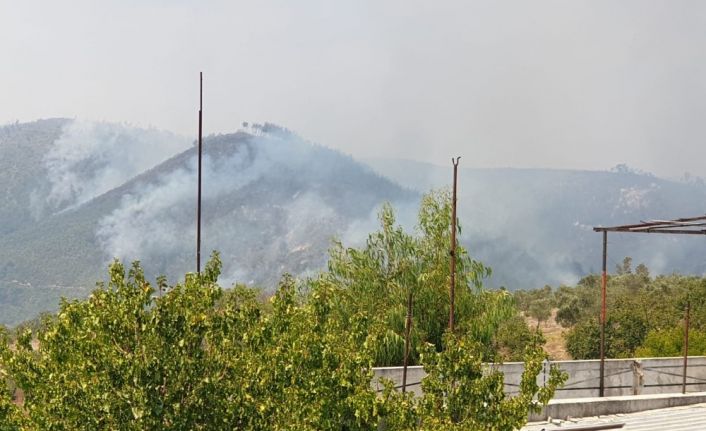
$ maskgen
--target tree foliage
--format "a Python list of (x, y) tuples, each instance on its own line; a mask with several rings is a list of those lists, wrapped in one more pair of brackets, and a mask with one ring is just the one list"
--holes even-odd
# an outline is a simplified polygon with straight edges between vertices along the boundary
[[(667, 357), (682, 356), (684, 352), (684, 326), (678, 326), (676, 327), (659, 330), (653, 330), (648, 333), (643, 343), (636, 351), (636, 356), (643, 357)], [(706, 332), (699, 330), (690, 330), (689, 335), (689, 355), (706, 355)]]
[[(449, 307), (449, 258), (451, 213), (449, 192), (441, 191), (426, 195), (421, 204), (416, 235), (407, 233), (396, 222), (393, 209), (387, 204), (379, 214), (381, 229), (370, 235), (363, 248), (344, 248), (340, 242), (334, 245), (329, 262), (329, 271), (315, 281), (315, 285), (327, 284), (340, 293), (337, 314), (345, 321), (358, 312), (370, 316), (369, 325), (383, 325), (387, 330), (376, 354), (376, 365), (401, 365), (404, 348), (404, 334), (407, 293), (412, 291), (414, 324), (412, 329), (413, 363), (418, 360), (419, 347), (428, 341), (440, 352), (443, 346), (443, 336), (448, 325)], [(455, 290), (456, 324), (461, 332), (468, 334), (478, 342), (486, 360), (494, 359), (493, 341), (500, 324), (515, 314), (511, 297), (504, 291), (490, 291), (482, 288), (482, 280), (490, 273), (490, 269), (472, 258), (464, 247), (457, 245), (457, 270)]]
[[(664, 356), (681, 355), (682, 336), (684, 312), (687, 302), (691, 303), (691, 332), (698, 347), (699, 334), (706, 330), (706, 278), (675, 274), (650, 277), (648, 268), (640, 263), (633, 272), (631, 259), (627, 257), (616, 268), (616, 273), (607, 277), (607, 316), (605, 338), (606, 356), (610, 358), (620, 358), (645, 355), (650, 356)], [(515, 293), (518, 303), (518, 310), (528, 311), (543, 306), (548, 300), (557, 307), (556, 321), (567, 329), (565, 336), (567, 351), (576, 359), (594, 359), (600, 356), (600, 338), (601, 280), (598, 275), (589, 275), (580, 280), (575, 287), (562, 286), (555, 290), (545, 288)]]
[(498, 328), (495, 338), (495, 347), (499, 356), (506, 361), (523, 361), (527, 347), (542, 346), (545, 342), (544, 337), (540, 331), (530, 330), (524, 318), (520, 315), (515, 315), (502, 323)]
[[(12, 381), (24, 392), (24, 404), (16, 407), (5, 393), (0, 391), (0, 418), (7, 430), (222, 430), (238, 429), (261, 430), (513, 430), (525, 423), (528, 412), (546, 403), (566, 377), (553, 367), (545, 387), (536, 384), (545, 356), (538, 347), (529, 347), (519, 396), (508, 397), (503, 393), (502, 376), (482, 365), (507, 301), (503, 293), (484, 292), (479, 281), (488, 270), (461, 250), (458, 292), (460, 324), (458, 334), (445, 334), (436, 312), (449, 310), (438, 283), (445, 282), (444, 247), (449, 218), (439, 214), (449, 207), (436, 197), (422, 206), (421, 237), (409, 236), (389, 222), (391, 210), (382, 211), (383, 231), (372, 235), (363, 250), (334, 248), (331, 271), (307, 282), (284, 276), (273, 298), (263, 304), (258, 291), (241, 285), (226, 293), (216, 282), (221, 269), (219, 254), (214, 254), (201, 275), (187, 274), (184, 281), (169, 288), (161, 279), (156, 288), (146, 280), (139, 262), (126, 269), (120, 261), (111, 264), (109, 282), (99, 287), (87, 300), (63, 301), (57, 315), (24, 330), (12, 348), (6, 338), (0, 345), (0, 368), (3, 380)], [(418, 304), (416, 309), (418, 358), (429, 375), (423, 382), (424, 396), (399, 393), (387, 381), (382, 395), (371, 389), (372, 369), (395, 330), (396, 303), (387, 295), (400, 295), (412, 287)]]

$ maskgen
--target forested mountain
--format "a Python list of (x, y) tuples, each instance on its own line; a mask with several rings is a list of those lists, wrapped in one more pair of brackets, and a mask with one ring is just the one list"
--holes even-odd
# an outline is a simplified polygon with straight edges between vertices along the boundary
[[(44, 157), (36, 157), (32, 166), (26, 163), (18, 170), (34, 172), (39, 178), (17, 193), (36, 197), (16, 204), (17, 212), (24, 212), (20, 222), (0, 236), (0, 298), (5, 297), (0, 323), (23, 319), (26, 306), (32, 311), (46, 307), (47, 297), (56, 303), (59, 295), (84, 294), (102, 275), (111, 259), (141, 260), (151, 278), (165, 273), (170, 279), (195, 269), (196, 148), (187, 144), (186, 149), (140, 173), (138, 162), (144, 166), (144, 146), (151, 144), (162, 149), (177, 148), (184, 142), (162, 143), (171, 136), (161, 132), (101, 124), (96, 131), (83, 124), (78, 134), (73, 122), (64, 122), (54, 141), (63, 153), (42, 141)], [(224, 264), (224, 285), (237, 281), (273, 288), (283, 272), (310, 273), (324, 267), (326, 253), (334, 237), (359, 239), (359, 229), (373, 223), (377, 209), (383, 202), (416, 203), (418, 195), (395, 184), (348, 156), (305, 141), (287, 130), (271, 125), (255, 125), (233, 134), (210, 136), (204, 140), (203, 215), (202, 252), (204, 262), (211, 250), (220, 250)], [(23, 151), (17, 151), (14, 163), (9, 157), (3, 161), (12, 167), (22, 163)], [(63, 142), (71, 138), (82, 154), (74, 154)], [(32, 147), (31, 131), (23, 130), (25, 146)], [(48, 133), (43, 123), (37, 123), (41, 137)], [(97, 144), (106, 140), (107, 150)], [(158, 159), (153, 150), (150, 158)]]
[[(110, 259), (141, 260), (150, 278), (165, 273), (171, 279), (195, 269), (195, 239), (196, 149), (191, 141), (167, 132), (118, 124), (56, 119), (0, 127), (0, 323), (15, 323), (56, 305), (60, 296), (84, 296), (103, 275)], [(424, 163), (399, 160), (367, 160), (365, 164), (331, 149), (309, 143), (285, 129), (269, 124), (252, 124), (232, 134), (209, 136), (204, 141), (203, 259), (214, 249), (221, 251), (224, 264), (223, 283), (244, 282), (271, 290), (283, 272), (309, 274), (323, 267), (333, 237), (359, 245), (377, 225), (376, 214), (382, 202), (391, 201), (401, 222), (409, 228), (415, 218), (421, 192), (450, 185), (451, 169)], [(599, 269), (601, 240), (591, 226), (626, 223), (648, 218), (667, 218), (706, 213), (706, 187), (700, 182), (683, 183), (665, 180), (620, 168), (613, 172), (512, 169), (463, 169), (459, 173), (459, 215), (463, 228), (462, 240), (472, 254), (494, 268), (490, 285), (523, 288), (577, 281), (580, 276)], [(611, 235), (609, 251), (611, 266), (627, 255), (647, 264), (654, 273), (677, 271), (702, 274), (706, 270), (700, 238)]]

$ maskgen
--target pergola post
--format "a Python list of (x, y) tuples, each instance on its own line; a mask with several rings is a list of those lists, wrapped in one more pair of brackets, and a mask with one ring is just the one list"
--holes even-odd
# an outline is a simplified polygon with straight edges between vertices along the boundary
[(689, 337), (689, 331), (690, 309), (690, 302), (688, 299), (685, 310), (684, 327), (683, 365), (682, 394), (686, 394), (687, 377), (688, 361)]
[(607, 231), (603, 231), (603, 246), (602, 267), (601, 290), (601, 313), (600, 317), (601, 325), (600, 348), (600, 372), (599, 397), (604, 397), (605, 385), (604, 378), (605, 380), (605, 338), (606, 316), (607, 277)]
[[(671, 220), (659, 220), (643, 221), (637, 224), (608, 227), (593, 227), (594, 232), (603, 232), (603, 250), (601, 292), (601, 306), (600, 323), (601, 327), (600, 344), (600, 371), (599, 396), (603, 398), (605, 390), (605, 339), (606, 317), (607, 275), (607, 232), (672, 234), (685, 235), (706, 235), (706, 215), (696, 217), (682, 218)], [(688, 335), (689, 305), (687, 302), (687, 310), (685, 318), (684, 362), (683, 369), (682, 391), (685, 392), (686, 384), (686, 374), (688, 363)]]

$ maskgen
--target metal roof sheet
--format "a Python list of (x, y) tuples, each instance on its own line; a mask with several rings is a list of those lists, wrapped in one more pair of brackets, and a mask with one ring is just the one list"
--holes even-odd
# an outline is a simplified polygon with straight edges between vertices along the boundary
[(540, 431), (563, 430), (567, 431), (575, 427), (586, 427), (595, 425), (624, 423), (623, 431), (669, 431), (673, 430), (690, 431), (706, 431), (706, 404), (697, 404), (689, 406), (677, 407), (626, 414), (619, 414), (588, 418), (578, 418), (570, 420), (551, 423), (544, 422), (540, 423), (532, 423), (522, 428), (522, 431)]

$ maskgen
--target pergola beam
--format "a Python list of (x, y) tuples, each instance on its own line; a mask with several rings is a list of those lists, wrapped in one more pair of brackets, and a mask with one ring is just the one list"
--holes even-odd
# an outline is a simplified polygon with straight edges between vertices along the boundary
[(671, 220), (658, 220), (642, 221), (641, 223), (608, 227), (593, 227), (594, 232), (623, 232), (646, 233), (662, 233), (679, 234), (706, 235), (706, 216), (697, 216), (699, 217), (682, 218)]
[(665, 227), (659, 227), (655, 228), (651, 227), (629, 229), (617, 227), (612, 227), (610, 228), (594, 228), (594, 232), (616, 232), (639, 233), (658, 233), (675, 234), (698, 235), (706, 235), (706, 229), (693, 230), (683, 229), (673, 229)]

